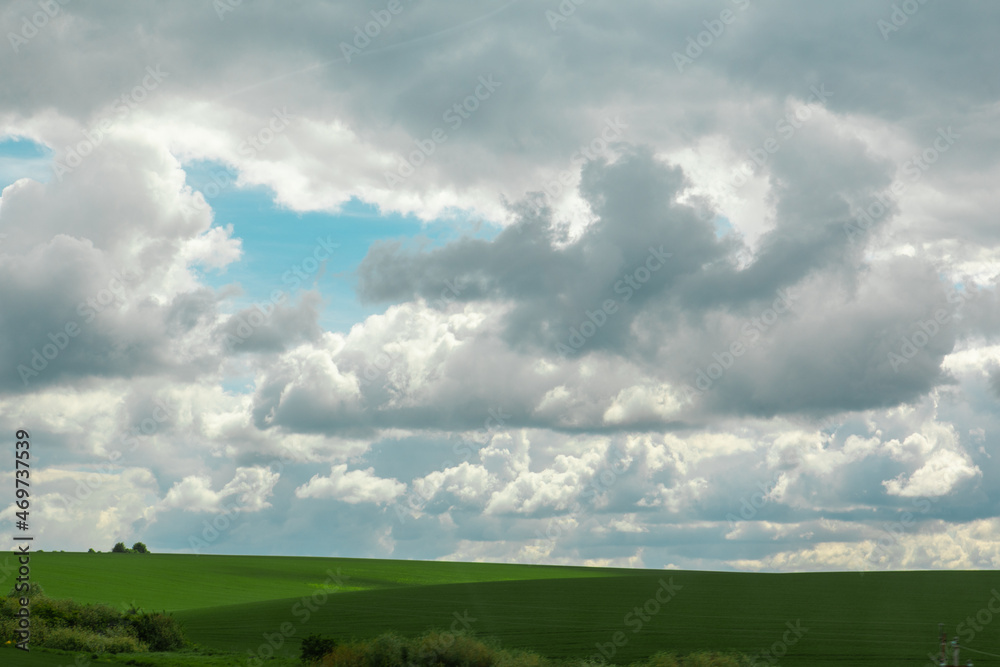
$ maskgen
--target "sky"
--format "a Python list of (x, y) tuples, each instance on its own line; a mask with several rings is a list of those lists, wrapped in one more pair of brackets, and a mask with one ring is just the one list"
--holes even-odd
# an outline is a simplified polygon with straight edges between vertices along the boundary
[[(12, 453), (18, 429), (31, 433), (31, 528), (36, 549), (77, 551), (143, 541), (153, 552), (305, 555), (772, 572), (850, 570), (995, 568), (999, 565), (1000, 314), (997, 297), (1000, 119), (997, 72), (1000, 5), (909, 0), (790, 1), (447, 0), (136, 2), (115, 5), (11, 0), (0, 15), (0, 428)], [(0, 467), (8, 499), (0, 520), (0, 543), (15, 544), (14, 463)]]

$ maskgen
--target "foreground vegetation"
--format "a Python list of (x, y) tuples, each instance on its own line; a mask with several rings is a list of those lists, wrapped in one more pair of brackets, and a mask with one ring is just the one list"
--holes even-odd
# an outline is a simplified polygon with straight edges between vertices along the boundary
[[(534, 651), (502, 649), (496, 641), (487, 641), (471, 636), (443, 631), (432, 631), (416, 638), (407, 638), (393, 632), (386, 633), (367, 641), (355, 641), (339, 644), (334, 640), (327, 640), (328, 646), (319, 637), (310, 637), (303, 641), (302, 657), (305, 662), (326, 667), (587, 667), (600, 663), (589, 659), (559, 660), (547, 658)], [(647, 659), (631, 663), (629, 667), (750, 667), (752, 663), (748, 656), (707, 652), (699, 652), (686, 656), (678, 656), (673, 653), (659, 652)]]
[[(949, 637), (959, 634), (969, 648), (1000, 654), (1000, 614), (990, 612), (1000, 598), (1000, 577), (994, 572), (892, 572), (797, 574), (756, 574), (346, 559), (129, 554), (43, 553), (32, 556), (32, 575), (53, 598), (71, 598), (78, 603), (103, 602), (125, 613), (130, 606), (169, 611), (194, 647), (170, 653), (98, 654), (91, 664), (235, 666), (300, 667), (304, 640), (313, 634), (335, 640), (341, 654), (357, 662), (363, 646), (390, 631), (402, 641), (416, 641), (434, 629), (440, 633), (458, 630), (502, 649), (493, 665), (513, 665), (513, 654), (525, 665), (557, 667), (576, 666), (605, 650), (608, 664), (671, 667), (667, 653), (688, 656), (686, 666), (745, 654), (763, 665), (830, 667), (848, 664), (887, 667), (927, 664), (927, 654), (937, 650), (937, 624), (944, 621)], [(62, 654), (50, 664), (34, 639), (30, 661), (8, 660), (6, 649), (0, 649), (0, 664), (70, 666), (79, 654)], [(667, 603), (653, 603), (664, 581), (676, 589)], [(717, 652), (712, 658), (694, 655), (701, 651)]]
[(140, 653), (151, 651), (172, 651), (182, 648), (185, 643), (182, 632), (174, 619), (166, 614), (145, 612), (133, 607), (124, 612), (99, 604), (82, 604), (69, 599), (54, 599), (47, 596), (38, 584), (32, 584), (30, 590), (24, 593), (11, 592), (0, 600), (0, 643), (17, 643), (19, 600), (22, 595), (28, 598), (31, 615), (30, 644), (46, 648), (99, 654)]

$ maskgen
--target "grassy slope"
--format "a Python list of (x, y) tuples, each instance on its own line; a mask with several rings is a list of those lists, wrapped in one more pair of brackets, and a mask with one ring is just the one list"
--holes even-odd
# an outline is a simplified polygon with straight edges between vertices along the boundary
[[(41, 554), (33, 557), (33, 576), (53, 596), (114, 603), (134, 598), (142, 607), (174, 609), (193, 640), (210, 647), (243, 652), (260, 647), (265, 633), (273, 634), (287, 621), (295, 631), (280, 652), (295, 655), (300, 637), (315, 631), (347, 639), (369, 637), (390, 628), (409, 634), (450, 626), (457, 611), (474, 617), (473, 630), (483, 636), (498, 636), (504, 646), (532, 648), (552, 657), (591, 655), (596, 642), (608, 642), (617, 630), (629, 640), (613, 660), (624, 663), (660, 649), (733, 649), (753, 654), (781, 639), (786, 622), (799, 620), (806, 633), (781, 661), (782, 665), (926, 665), (926, 653), (936, 649), (937, 622), (943, 621), (952, 636), (958, 623), (985, 608), (994, 588), (1000, 589), (1000, 576), (993, 572), (923, 572), (789, 575), (646, 571), (455, 563), (262, 557)], [(638, 632), (624, 620), (627, 613), (651, 598), (665, 575), (684, 588)], [(350, 576), (346, 591), (333, 593), (307, 617), (301, 598), (317, 594), (328, 568)], [(1000, 616), (985, 625), (968, 646), (1000, 654)]]
[[(274, 633), (282, 622), (292, 622), (298, 637), (318, 631), (344, 638), (370, 636), (391, 627), (413, 635), (432, 626), (447, 628), (455, 611), (467, 611), (477, 620), (472, 629), (483, 636), (498, 636), (504, 646), (532, 648), (552, 657), (584, 656), (593, 653), (595, 642), (608, 642), (615, 631), (622, 630), (629, 641), (614, 658), (626, 663), (662, 649), (689, 651), (701, 649), (734, 650), (754, 655), (782, 638), (787, 622), (800, 620), (805, 634), (780, 662), (785, 665), (835, 665), (852, 664), (888, 665), (925, 664), (926, 652), (936, 650), (937, 623), (942, 620), (951, 636), (960, 621), (984, 608), (999, 577), (990, 572), (931, 572), (781, 575), (678, 572), (668, 574), (683, 587), (672, 601), (640, 628), (626, 623), (625, 614), (654, 595), (663, 572), (625, 577), (444, 585), (394, 590), (377, 590), (333, 596), (303, 625), (291, 612), (294, 599), (179, 614), (189, 625), (191, 635), (207, 645), (236, 649), (259, 645), (265, 632)], [(997, 654), (1000, 647), (999, 617), (972, 640), (970, 646)]]
[(51, 597), (68, 597), (83, 602), (100, 602), (121, 608), (133, 602), (146, 609), (175, 610), (268, 600), (313, 594), (328, 580), (327, 570), (342, 571), (345, 590), (365, 590), (444, 583), (570, 577), (597, 577), (631, 573), (627, 570), (474, 563), (449, 563), (430, 561), (400, 561), (369, 559), (343, 559), (258, 556), (215, 556), (211, 555), (46, 553), (32, 554), (32, 576)]

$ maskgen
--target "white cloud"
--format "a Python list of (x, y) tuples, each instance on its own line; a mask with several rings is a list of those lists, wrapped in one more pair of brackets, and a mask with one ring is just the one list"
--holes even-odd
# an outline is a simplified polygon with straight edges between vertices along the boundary
[(331, 498), (351, 504), (366, 503), (386, 504), (405, 492), (406, 485), (394, 479), (380, 478), (373, 474), (373, 469), (347, 471), (346, 463), (332, 466), (330, 477), (315, 475), (304, 485), (297, 488), (294, 494), (299, 498)]
[(904, 497), (935, 497), (948, 494), (964, 481), (981, 475), (982, 471), (970, 461), (968, 457), (958, 453), (946, 450), (940, 450), (931, 455), (924, 461), (922, 466), (908, 477), (902, 474), (896, 478), (882, 482), (889, 494)]
[[(57, 467), (49, 467), (33, 471), (33, 481), (37, 487), (29, 522), (37, 549), (85, 551), (90, 548), (107, 551), (119, 540), (131, 545), (133, 540), (144, 539), (143, 531), (156, 520), (158, 487), (155, 476), (145, 468), (125, 468), (107, 472), (90, 471)], [(11, 503), (4, 512), (4, 518), (14, 524), (17, 507)], [(13, 487), (13, 474), (9, 474), (8, 481)]]
[[(0, 159), (0, 175), (10, 182), (0, 201), (0, 360), (0, 419), (9, 431), (29, 425), (48, 446), (39, 503), (52, 519), (42, 536), (60, 548), (97, 547), (149, 533), (178, 548), (175, 520), (236, 505), (247, 514), (219, 540), (249, 551), (272, 548), (263, 525), (293, 532), (313, 513), (338, 511), (353, 548), (380, 555), (562, 563), (791, 569), (852, 567), (881, 538), (874, 527), (916, 502), (938, 500), (877, 562), (902, 567), (997, 567), (993, 502), (985, 492), (1000, 473), (992, 439), (1000, 430), (1000, 372), (995, 151), (1000, 106), (981, 82), (993, 75), (990, 62), (966, 57), (995, 40), (996, 13), (985, 7), (935, 16), (936, 41), (914, 40), (909, 26), (889, 40), (851, 39), (834, 56), (823, 46), (804, 53), (795, 35), (875, 24), (870, 3), (771, 3), (682, 73), (669, 56), (706, 17), (699, 3), (632, 2), (627, 9), (584, 5), (556, 34), (531, 3), (427, 3), (406, 10), (355, 63), (331, 58), (330, 49), (365, 13), (346, 3), (313, 3), (292, 14), (273, 0), (255, 6), (234, 8), (220, 32), (216, 15), (181, 5), (70, 6), (19, 50), (0, 50), (6, 94), (0, 104), (0, 136), (23, 136), (53, 149), (61, 164), (88, 142), (96, 144), (70, 172), (42, 177), (38, 158)], [(360, 238), (390, 228), (405, 241), (354, 247), (232, 353), (223, 343), (241, 316), (232, 303), (259, 278), (267, 211), (235, 216), (187, 185), (194, 162), (228, 165), (237, 175), (226, 198), (241, 203), (268, 191), (278, 207), (298, 213), (370, 206)], [(169, 74), (108, 131), (97, 129), (150, 66)], [(787, 136), (778, 125), (821, 84), (833, 95)], [(578, 153), (617, 115), (627, 126), (620, 143), (593, 149), (604, 159), (588, 161)], [(484, 75), (502, 83), (456, 126), (445, 113), (474, 93)], [(384, 507), (410, 490), (428, 501), (407, 526)], [(959, 138), (914, 173), (912, 162), (948, 126)], [(843, 227), (874, 202), (885, 208), (865, 233), (850, 240)], [(779, 288), (796, 294), (796, 308), (762, 327)], [(370, 314), (333, 332), (320, 327), (344, 305)], [(38, 9), (34, 0), (11, 0), (1, 12), (12, 26)], [(305, 222), (266, 237), (276, 250), (300, 244)], [(479, 214), (490, 223), (454, 240), (447, 225)], [(97, 485), (70, 508), (55, 499), (90, 479)], [(405, 160), (423, 163), (394, 187), (384, 177)], [(648, 251), (662, 246), (673, 255), (654, 272), (645, 264)], [(556, 351), (586, 324), (592, 333), (567, 356)], [(81, 331), (54, 355), (44, 358), (71, 322)], [(730, 188), (733, 174), (757, 157), (747, 184)], [(285, 542), (329, 553), (322, 536)], [(773, 68), (749, 71), (743, 64), (765, 51)], [(461, 464), (436, 455), (455, 445), (468, 448)], [(950, 319), (928, 335), (925, 325), (941, 308)], [(730, 527), (727, 518), (752, 502), (753, 515)], [(926, 334), (902, 364), (889, 356)], [(711, 387), (686, 401), (684, 387), (710, 380)], [(518, 208), (526, 192), (551, 209)], [(704, 543), (710, 559), (672, 545)], [(751, 539), (761, 556), (732, 558)], [(436, 127), (448, 135), (421, 157)], [(248, 280), (225, 286), (229, 271)]]
[[(235, 508), (242, 512), (258, 512), (271, 506), (267, 500), (272, 494), (280, 475), (265, 468), (257, 467), (241, 467), (236, 469), (234, 477), (217, 492), (212, 490), (211, 478), (206, 475), (194, 475), (186, 477), (172, 486), (160, 506), (160, 510), (179, 509), (189, 512), (221, 512), (230, 511)], [(239, 500), (227, 503), (227, 499), (234, 496)]]

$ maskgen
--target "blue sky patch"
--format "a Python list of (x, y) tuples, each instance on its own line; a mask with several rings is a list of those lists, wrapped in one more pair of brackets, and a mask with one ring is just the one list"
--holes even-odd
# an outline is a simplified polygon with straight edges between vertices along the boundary
[(22, 178), (29, 178), (43, 183), (48, 181), (52, 174), (51, 167), (51, 161), (54, 155), (53, 151), (44, 145), (25, 138), (8, 137), (0, 140), (0, 190)]

